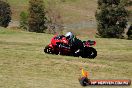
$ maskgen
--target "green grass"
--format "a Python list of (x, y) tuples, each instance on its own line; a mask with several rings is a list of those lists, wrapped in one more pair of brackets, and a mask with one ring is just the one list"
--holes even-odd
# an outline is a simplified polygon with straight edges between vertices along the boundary
[[(93, 79), (131, 79), (132, 77), (132, 57), (132, 42), (131, 40), (119, 39), (113, 39), (93, 38), (91, 39), (96, 40), (97, 44), (95, 47), (96, 48), (98, 52), (98, 56), (94, 59), (84, 59), (80, 57), (79, 58), (75, 57), (44, 54), (43, 49), (50, 41), (50, 40), (53, 36), (53, 35), (37, 33), (32, 33), (20, 31), (12, 30), (1, 28), (0, 29), (0, 88), (63, 88), (82, 88), (78, 82), (78, 78), (81, 74), (80, 67), (82, 67), (86, 70), (90, 72), (90, 78)], [(86, 40), (89, 38), (85, 36), (86, 37), (81, 37), (81, 39)], [(127, 88), (125, 87), (114, 87), (114, 86), (111, 88)], [(107, 87), (103, 86), (98, 88), (109, 88), (111, 87)], [(130, 86), (131, 87), (126, 87), (128, 88), (132, 87)]]

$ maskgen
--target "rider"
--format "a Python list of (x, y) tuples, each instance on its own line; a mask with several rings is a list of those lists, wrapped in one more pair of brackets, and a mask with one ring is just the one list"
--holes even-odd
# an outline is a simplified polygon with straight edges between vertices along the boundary
[(65, 36), (69, 43), (70, 47), (74, 49), (75, 53), (78, 53), (83, 46), (83, 45), (82, 41), (77, 38), (76, 37), (72, 32), (67, 32)]

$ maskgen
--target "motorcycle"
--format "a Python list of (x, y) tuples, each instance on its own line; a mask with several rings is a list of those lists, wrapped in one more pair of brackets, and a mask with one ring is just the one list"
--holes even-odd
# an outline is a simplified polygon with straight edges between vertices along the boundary
[(56, 35), (51, 39), (51, 43), (45, 47), (44, 52), (50, 54), (54, 54), (58, 55), (58, 54), (62, 55), (73, 56), (77, 57), (81, 56), (83, 58), (95, 58), (97, 56), (97, 52), (96, 49), (95, 49), (91, 46), (96, 45), (96, 42), (91, 40), (85, 41), (81, 41), (82, 46), (83, 45), (81, 49), (78, 49), (78, 46), (80, 45), (78, 45), (75, 47), (73, 49), (71, 45), (70, 47), (68, 41), (64, 35)]

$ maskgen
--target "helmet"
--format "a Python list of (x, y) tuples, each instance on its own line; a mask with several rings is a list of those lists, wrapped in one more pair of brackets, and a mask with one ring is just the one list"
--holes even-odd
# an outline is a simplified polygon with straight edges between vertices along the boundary
[(67, 32), (65, 36), (67, 40), (68, 39), (72, 39), (74, 35), (73, 34), (72, 32)]

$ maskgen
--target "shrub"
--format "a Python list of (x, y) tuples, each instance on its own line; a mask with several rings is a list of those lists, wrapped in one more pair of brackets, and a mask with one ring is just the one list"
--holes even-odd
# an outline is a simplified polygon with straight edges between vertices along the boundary
[(7, 27), (9, 23), (11, 20), (11, 12), (10, 5), (6, 2), (0, 0), (0, 26), (5, 27)]
[(128, 39), (132, 40), (132, 23), (127, 32)]
[(20, 25), (19, 25), (21, 29), (28, 30), (29, 29), (28, 24), (28, 13), (25, 12), (21, 12), (20, 15)]

